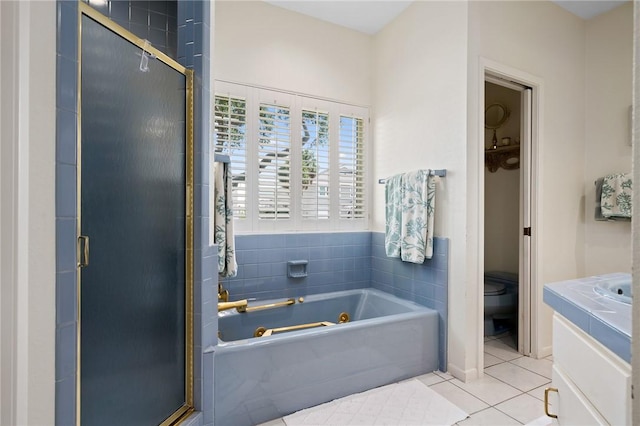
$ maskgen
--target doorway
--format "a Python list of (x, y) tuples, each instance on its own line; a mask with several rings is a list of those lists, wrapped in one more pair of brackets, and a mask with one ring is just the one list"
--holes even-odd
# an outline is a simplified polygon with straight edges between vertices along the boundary
[(193, 411), (193, 267), (193, 170), (192, 115), (191, 111), (192, 73), (84, 4), (80, 3), (79, 97), (78, 184), (78, 279), (79, 321), (78, 338), (79, 358), (77, 392), (78, 422), (84, 425), (172, 424)]
[(532, 159), (534, 110), (533, 105), (533, 88), (509, 76), (487, 72), (484, 77), (484, 188), (484, 253), (483, 278), (484, 352), (491, 355), (489, 348), (495, 347), (514, 350), (529, 357), (532, 353), (532, 319), (535, 314), (532, 304), (532, 255), (531, 251), (532, 235)]

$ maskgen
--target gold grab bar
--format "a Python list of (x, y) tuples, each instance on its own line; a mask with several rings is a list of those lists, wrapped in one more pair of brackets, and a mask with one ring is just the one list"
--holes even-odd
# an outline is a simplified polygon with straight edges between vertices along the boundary
[(238, 312), (243, 312), (246, 307), (248, 303), (246, 299), (230, 302), (218, 302), (218, 312), (235, 308)]
[(274, 333), (284, 332), (316, 327), (329, 326), (335, 325), (336, 324), (331, 322), (325, 321), (321, 322), (317, 322), (283, 327), (265, 330), (261, 336), (271, 336)]
[(240, 309), (237, 311), (242, 312), (251, 312), (255, 311), (275, 308), (279, 307), (292, 305), (296, 303), (296, 300), (293, 298), (291, 298), (287, 300), (286, 301), (268, 304), (250, 307), (248, 306), (241, 310)]

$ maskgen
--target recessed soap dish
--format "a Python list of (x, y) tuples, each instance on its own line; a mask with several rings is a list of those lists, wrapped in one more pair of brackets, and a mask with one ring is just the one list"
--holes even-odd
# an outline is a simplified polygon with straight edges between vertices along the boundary
[(307, 270), (308, 260), (293, 260), (287, 262), (287, 273), (288, 277), (293, 278), (303, 278), (308, 276)]

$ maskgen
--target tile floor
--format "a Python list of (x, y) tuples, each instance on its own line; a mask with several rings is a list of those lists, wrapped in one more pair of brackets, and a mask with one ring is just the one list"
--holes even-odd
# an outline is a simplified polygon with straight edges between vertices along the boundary
[[(459, 426), (485, 425), (489, 426), (534, 424), (538, 426), (551, 425), (551, 419), (544, 417), (544, 408), (543, 404), (544, 390), (551, 381), (552, 357), (537, 359), (525, 357), (518, 353), (514, 336), (508, 334), (492, 337), (485, 337), (485, 374), (483, 378), (467, 383), (462, 382), (448, 374), (437, 371), (417, 377), (421, 381), (468, 413), (470, 417), (458, 423)], [(282, 418), (261, 424), (260, 426), (286, 426)]]

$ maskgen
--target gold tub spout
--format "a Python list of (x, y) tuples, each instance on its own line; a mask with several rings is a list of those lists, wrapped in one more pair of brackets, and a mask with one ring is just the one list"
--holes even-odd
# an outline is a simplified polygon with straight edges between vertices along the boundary
[(244, 312), (247, 306), (248, 302), (246, 299), (242, 299), (244, 300), (240, 300), (231, 302), (218, 302), (218, 312), (231, 309), (235, 309), (239, 312)]

